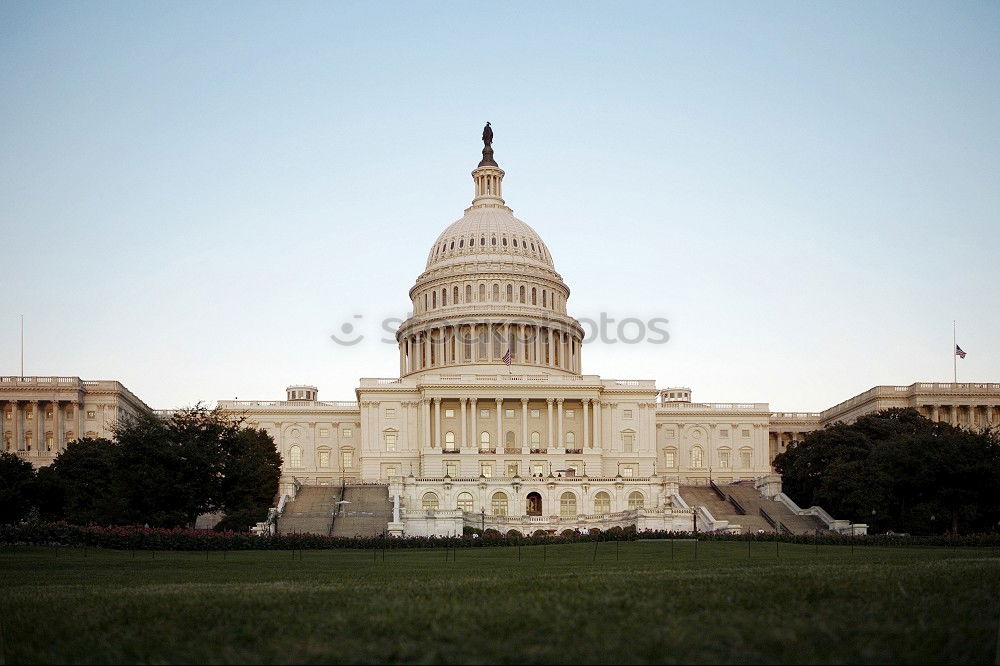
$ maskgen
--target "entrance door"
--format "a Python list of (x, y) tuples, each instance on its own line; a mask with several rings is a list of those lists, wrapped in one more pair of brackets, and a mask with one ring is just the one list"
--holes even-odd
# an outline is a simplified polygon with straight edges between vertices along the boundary
[(536, 492), (532, 492), (527, 495), (526, 502), (526, 513), (530, 516), (542, 516), (542, 500), (540, 494)]

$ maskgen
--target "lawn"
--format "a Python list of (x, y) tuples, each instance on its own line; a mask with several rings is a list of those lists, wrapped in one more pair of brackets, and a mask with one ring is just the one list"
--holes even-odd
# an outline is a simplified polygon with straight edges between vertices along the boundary
[(0, 663), (239, 662), (575, 662), (824, 663), (847, 662), (995, 663), (1000, 605), (1000, 559), (992, 549), (820, 547), (767, 543), (742, 542), (637, 542), (524, 547), (373, 552), (353, 550), (181, 553), (32, 548), (5, 549), (0, 554)]

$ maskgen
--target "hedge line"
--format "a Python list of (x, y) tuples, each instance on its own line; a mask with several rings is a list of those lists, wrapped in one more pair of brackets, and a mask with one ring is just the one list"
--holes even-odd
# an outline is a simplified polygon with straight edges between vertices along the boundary
[[(71, 525), (63, 523), (26, 523), (0, 526), (0, 544), (52, 545), (81, 547), (85, 546), (124, 550), (194, 551), (332, 549), (344, 548), (361, 549), (396, 549), (462, 547), (488, 547), (606, 541), (633, 541), (639, 539), (691, 539), (696, 537), (699, 541), (755, 541), (831, 545), (847, 545), (852, 543), (852, 537), (835, 534), (810, 535), (730, 534), (651, 531), (637, 532), (633, 529), (614, 528), (608, 531), (583, 534), (533, 536), (501, 535), (489, 530), (482, 536), (470, 533), (460, 537), (366, 537), (351, 538), (301, 534), (288, 534), (272, 536), (256, 536), (241, 532), (217, 532), (205, 530), (148, 528), (133, 526), (108, 527)], [(908, 537), (882, 535), (854, 537), (855, 546), (951, 546), (1000, 547), (1000, 534)]]

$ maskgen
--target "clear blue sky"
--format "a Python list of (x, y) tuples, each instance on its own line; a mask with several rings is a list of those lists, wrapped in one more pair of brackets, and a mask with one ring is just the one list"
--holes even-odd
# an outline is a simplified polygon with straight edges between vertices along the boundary
[[(1000, 2), (674, 3), (59, 3), (5, 1), (0, 8), (0, 375), (19, 372), (18, 314), (26, 315), (26, 374), (118, 378), (155, 408), (232, 398), (280, 399), (287, 383), (316, 383), (324, 399), (352, 399), (358, 376), (393, 376), (399, 368), (395, 348), (377, 342), (380, 318), (406, 314), (409, 290), (435, 237), (469, 205), (483, 122), (492, 121), (508, 205), (544, 237), (572, 291), (570, 310), (579, 317), (667, 317), (672, 341), (665, 345), (588, 345), (584, 372), (692, 386), (696, 401), (766, 401), (779, 410), (823, 409), (875, 384), (951, 380), (951, 320), (959, 321), (960, 380), (1000, 381), (1000, 167)], [(355, 321), (368, 338), (354, 347), (336, 347), (328, 337), (346, 321)]]

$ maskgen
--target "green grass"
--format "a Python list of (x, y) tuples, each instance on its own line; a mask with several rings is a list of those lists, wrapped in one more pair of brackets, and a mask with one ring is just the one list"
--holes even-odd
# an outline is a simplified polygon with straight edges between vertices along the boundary
[(163, 553), (27, 548), (0, 551), (0, 613), (5, 663), (70, 662), (504, 662), (598, 662), (801, 663), (872, 662), (995, 663), (1000, 612), (1000, 560), (992, 549), (819, 547), (755, 542), (748, 560), (746, 542), (715, 542), (692, 542), (599, 543), (578, 544), (523, 548), (509, 548), (459, 549), (452, 555), (436, 550), (374, 552), (349, 550), (205, 553)]

